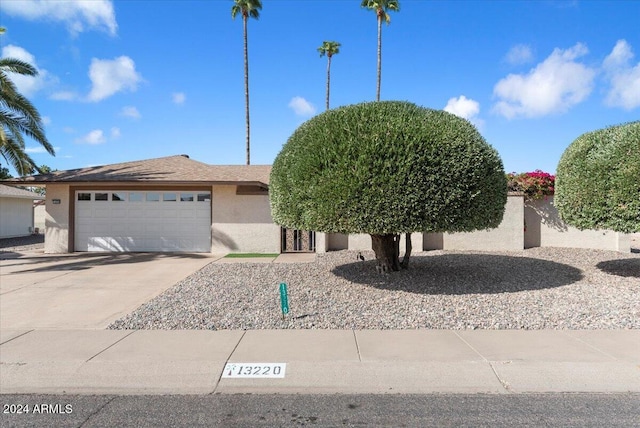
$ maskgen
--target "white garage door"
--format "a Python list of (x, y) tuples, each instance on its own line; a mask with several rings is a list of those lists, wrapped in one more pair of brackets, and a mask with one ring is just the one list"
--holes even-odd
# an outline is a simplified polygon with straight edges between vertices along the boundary
[(139, 251), (162, 252), (211, 252), (211, 193), (204, 191), (161, 191), (77, 191), (75, 197), (75, 229), (74, 242), (76, 251), (134, 252)]

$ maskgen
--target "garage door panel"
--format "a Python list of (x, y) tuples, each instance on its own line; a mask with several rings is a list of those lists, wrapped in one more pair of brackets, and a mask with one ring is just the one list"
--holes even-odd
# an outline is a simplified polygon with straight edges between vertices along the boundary
[(178, 210), (171, 208), (173, 209), (168, 209), (163, 211), (162, 213), (162, 217), (165, 218), (177, 218), (178, 216)]
[(86, 222), (87, 218), (86, 220), (87, 217), (92, 217), (92, 211), (93, 211), (92, 207), (80, 207), (76, 209), (77, 216), (84, 219)]
[(163, 230), (162, 223), (146, 223), (148, 224), (144, 225), (143, 229), (147, 234), (151, 234), (155, 235), (156, 234), (160, 234)]
[(127, 218), (128, 214), (126, 210), (127, 209), (113, 209), (112, 211), (111, 209), (110, 217), (113, 218), (123, 218), (121, 219)]
[(93, 217), (99, 219), (108, 219), (112, 217), (111, 211), (106, 205), (104, 208), (96, 207), (93, 211)]
[(210, 209), (197, 209), (196, 212), (196, 217), (208, 220), (210, 220), (211, 216)]
[(179, 211), (178, 215), (179, 217), (189, 221), (194, 221), (192, 220), (196, 219), (196, 213), (192, 210), (188, 211)]
[(171, 192), (135, 192), (143, 194), (134, 201), (124, 200), (95, 200), (96, 192), (104, 196), (105, 191), (94, 192), (90, 191), (82, 191), (84, 198), (87, 193), (92, 193), (91, 201), (76, 199), (75, 220), (75, 251), (108, 251), (112, 252), (133, 251), (174, 251), (209, 252), (211, 248), (210, 227), (211, 210), (210, 202), (196, 202), (191, 200), (158, 202), (146, 193), (173, 193)]
[(127, 225), (125, 224), (114, 224), (112, 225), (111, 226), (111, 233), (114, 235), (125, 235), (126, 237), (127, 229)]
[(157, 207), (155, 206), (149, 207), (149, 209), (145, 210), (143, 214), (143, 216), (147, 217), (148, 218), (161, 218), (162, 216), (162, 212), (159, 205)]

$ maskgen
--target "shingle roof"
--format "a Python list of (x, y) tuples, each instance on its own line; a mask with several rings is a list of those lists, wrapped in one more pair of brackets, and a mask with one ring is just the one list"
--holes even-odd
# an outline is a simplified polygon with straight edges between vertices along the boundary
[(6, 185), (0, 184), (0, 197), (17, 198), (22, 199), (41, 200), (45, 198), (37, 193), (15, 187)]
[(6, 181), (10, 182), (30, 184), (94, 182), (124, 182), (147, 183), (206, 183), (268, 185), (271, 165), (210, 165), (190, 159), (185, 154), (160, 158), (62, 171), (57, 171), (47, 174), (30, 176)]

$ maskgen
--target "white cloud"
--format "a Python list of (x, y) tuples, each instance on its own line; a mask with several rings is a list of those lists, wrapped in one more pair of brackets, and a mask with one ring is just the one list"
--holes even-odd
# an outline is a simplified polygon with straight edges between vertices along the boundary
[(519, 65), (528, 63), (533, 60), (533, 54), (530, 47), (523, 44), (519, 44), (512, 47), (509, 51), (505, 57), (506, 62), (512, 65)]
[(120, 138), (121, 134), (121, 133), (120, 129), (116, 127), (112, 127), (111, 130), (111, 138), (114, 139)]
[(142, 81), (142, 77), (135, 69), (135, 64), (133, 60), (126, 56), (121, 56), (112, 60), (102, 60), (93, 58), (90, 66), (89, 75), (92, 84), (92, 88), (88, 96), (89, 101), (99, 101), (121, 91), (126, 90), (136, 91), (138, 83)]
[(51, 124), (52, 122), (51, 118), (48, 116), (41, 116), (42, 124), (46, 126)]
[(137, 108), (133, 106), (124, 106), (120, 112), (120, 115), (134, 119), (140, 119), (141, 115)]
[(299, 96), (294, 96), (291, 100), (288, 105), (295, 113), (296, 115), (303, 116), (311, 116), (316, 113), (316, 109), (313, 105), (303, 98)]
[(87, 134), (77, 139), (76, 138), (76, 143), (95, 145), (102, 144), (106, 142), (106, 138), (102, 129), (97, 129), (91, 131)]
[(28, 51), (21, 47), (13, 45), (8, 45), (2, 48), (1, 56), (4, 58), (10, 57), (28, 63), (38, 70), (38, 76), (29, 76), (12, 73), (7, 73), (11, 80), (16, 86), (19, 92), (25, 96), (30, 97), (43, 88), (54, 79), (47, 71), (38, 67), (35, 57)]
[(480, 104), (475, 100), (467, 98), (463, 95), (462, 95), (457, 98), (450, 98), (444, 108), (445, 111), (468, 120), (478, 127), (481, 127), (485, 122), (477, 117), (480, 111)]
[(177, 92), (172, 94), (172, 102), (178, 105), (184, 104), (184, 103), (186, 100), (186, 96), (184, 93), (180, 92)]
[(50, 97), (51, 99), (61, 101), (73, 101), (78, 99), (79, 98), (78, 94), (72, 91), (60, 91), (53, 93)]
[(630, 63), (634, 57), (631, 47), (625, 40), (618, 40), (612, 51), (605, 59), (603, 63), (603, 67), (611, 86), (606, 96), (605, 103), (610, 106), (620, 107), (629, 110), (640, 106), (640, 61), (634, 66)]
[[(44, 147), (40, 146), (34, 146), (32, 147), (27, 147), (25, 148), (25, 152), (29, 154), (33, 154), (48, 153)], [(60, 149), (60, 147), (54, 147), (54, 151), (57, 153)]]
[(15, 1), (5, 0), (2, 5), (3, 11), (10, 15), (32, 20), (41, 20), (65, 23), (69, 32), (75, 35), (89, 29), (97, 29), (106, 31), (113, 36), (117, 33), (117, 25), (112, 0), (95, 0), (87, 1), (79, 0), (63, 1), (41, 0), (27, 0)]
[(447, 104), (444, 109), (446, 111), (453, 114), (466, 119), (470, 119), (478, 114), (480, 110), (479, 104), (477, 101), (467, 98), (462, 94), (459, 98), (450, 98)]
[(529, 117), (537, 117), (555, 113), (563, 113), (575, 105), (585, 100), (592, 90), (596, 71), (574, 60), (587, 54), (589, 49), (584, 45), (579, 43), (569, 49), (565, 50), (556, 48), (551, 55), (526, 74), (511, 74), (499, 81), (494, 88), (494, 96), (499, 99), (493, 107), (493, 111), (508, 118), (512, 118), (520, 116)]

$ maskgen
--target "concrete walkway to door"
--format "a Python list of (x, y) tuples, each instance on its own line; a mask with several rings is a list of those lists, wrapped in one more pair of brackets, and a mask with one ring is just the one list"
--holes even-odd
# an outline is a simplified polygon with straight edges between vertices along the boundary
[(125, 315), (201, 268), (221, 257), (202, 253), (102, 253), (46, 254), (39, 252), (0, 253), (0, 328), (5, 329), (104, 329), (112, 322)]

